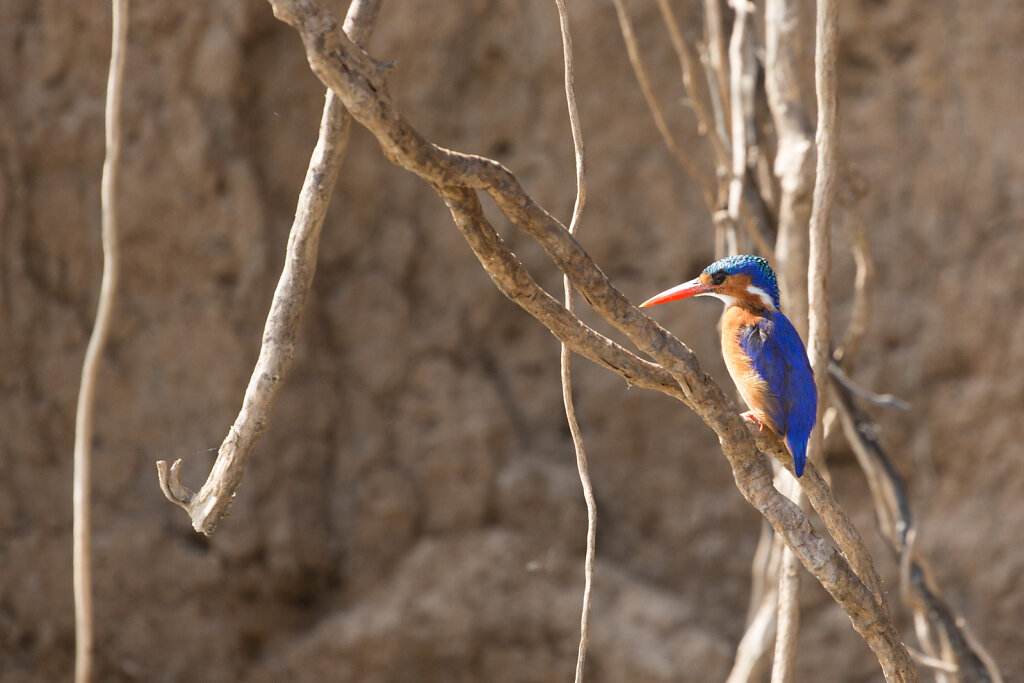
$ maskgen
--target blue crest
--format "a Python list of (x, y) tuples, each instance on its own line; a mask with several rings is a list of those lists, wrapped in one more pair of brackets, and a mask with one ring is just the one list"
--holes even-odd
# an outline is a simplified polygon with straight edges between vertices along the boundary
[(759, 256), (749, 255), (736, 255), (723, 258), (707, 266), (703, 272), (710, 275), (723, 270), (727, 275), (740, 274), (749, 276), (753, 285), (762, 289), (772, 297), (776, 310), (781, 310), (779, 289), (776, 275), (766, 259)]

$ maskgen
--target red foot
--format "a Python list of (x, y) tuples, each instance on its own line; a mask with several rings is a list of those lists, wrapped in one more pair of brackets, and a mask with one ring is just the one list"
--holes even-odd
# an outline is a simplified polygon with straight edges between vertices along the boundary
[(751, 421), (757, 424), (759, 428), (759, 431), (763, 431), (765, 425), (763, 421), (755, 415), (753, 411), (748, 411), (741, 414), (742, 417)]

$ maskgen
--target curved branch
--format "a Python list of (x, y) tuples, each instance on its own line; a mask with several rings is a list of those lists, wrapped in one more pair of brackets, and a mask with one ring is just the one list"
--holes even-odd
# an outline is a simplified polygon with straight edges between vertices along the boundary
[[(580, 640), (578, 648), (574, 683), (582, 683), (587, 649), (589, 640), (596, 540), (597, 509), (589, 469), (588, 461), (574, 406), (571, 377), (571, 353), (567, 345), (562, 344), (560, 351), (560, 375), (565, 412), (575, 452), (578, 471), (587, 511), (586, 550), (584, 564), (584, 587), (581, 614)], [(576, 234), (586, 199), (583, 140), (575, 95), (574, 70), (571, 35), (565, 0), (556, 0), (563, 48), (564, 78), (567, 105), (574, 149), (577, 193), (569, 230), (571, 234)], [(568, 277), (563, 276), (565, 308), (571, 315), (574, 310), (573, 290)]]
[(678, 163), (683, 166), (699, 186), (705, 202), (710, 212), (714, 214), (716, 207), (715, 195), (710, 182), (703, 175), (700, 170), (686, 154), (679, 145), (667, 124), (663, 112), (648, 78), (637, 44), (631, 20), (621, 0), (613, 0), (629, 59), (635, 75), (656, 126), (666, 145)]
[(92, 678), (94, 638), (94, 618), (91, 573), (90, 496), (91, 472), (91, 450), (96, 383), (101, 359), (109, 332), (119, 276), (119, 253), (117, 219), (117, 182), (120, 166), (122, 92), (128, 20), (128, 0), (113, 0), (111, 51), (105, 107), (105, 130), (106, 148), (101, 180), (101, 237), (103, 252), (103, 272), (96, 316), (83, 363), (76, 414), (73, 460), (73, 585), (75, 616), (75, 683), (87, 683)]
[(687, 398), (671, 375), (657, 364), (641, 359), (610, 339), (598, 333), (583, 323), (561, 303), (540, 287), (487, 220), (475, 192), (466, 188), (452, 186), (438, 189), (454, 218), (456, 225), (499, 291), (543, 323), (556, 338), (573, 352), (621, 376), (632, 385), (654, 390), (670, 395), (686, 403)]
[(871, 250), (862, 219), (855, 211), (850, 211), (852, 226), (849, 230), (852, 250), (856, 268), (853, 303), (851, 309), (849, 326), (841, 344), (835, 351), (835, 358), (840, 361), (846, 361), (858, 351), (867, 331), (871, 315), (871, 300), (876, 270)]
[(658, 5), (680, 64), (681, 79), (698, 122), (698, 132), (707, 136), (711, 142), (717, 167), (721, 167), (721, 173), (724, 174), (729, 161), (729, 152), (724, 141), (718, 134), (712, 116), (708, 111), (696, 83), (696, 74), (690, 52), (690, 46), (686, 43), (668, 0), (657, 0)]
[[(265, 325), (260, 354), (244, 396), (242, 408), (219, 449), (216, 461), (205, 483), (198, 492), (192, 492), (182, 483), (180, 474), (181, 460), (176, 461), (169, 470), (165, 461), (157, 462), (158, 475), (162, 491), (169, 500), (186, 510), (196, 531), (209, 535), (227, 513), (253, 450), (272, 418), (283, 379), (289, 370), (294, 354), (294, 344), (305, 302), (313, 281), (321, 228), (346, 150), (351, 121), (340, 99), (328, 91), (317, 144), (313, 152), (301, 192), (289, 238), (285, 262)], [(345, 29), (356, 42), (364, 43), (369, 39), (381, 0), (355, 0), (350, 7)]]

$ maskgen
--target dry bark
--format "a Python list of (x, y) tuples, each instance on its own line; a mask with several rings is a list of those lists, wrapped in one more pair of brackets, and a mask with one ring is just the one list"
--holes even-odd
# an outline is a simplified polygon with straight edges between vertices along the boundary
[[(227, 513), (253, 450), (272, 419), (282, 383), (293, 361), (295, 339), (314, 276), (321, 229), (346, 150), (352, 120), (336, 95), (327, 91), (318, 142), (314, 149), (300, 195), (288, 243), (284, 266), (266, 322), (259, 356), (244, 396), (242, 408), (219, 449), (217, 459), (206, 481), (198, 492), (191, 491), (181, 481), (181, 460), (175, 461), (169, 470), (165, 461), (157, 461), (159, 481), (165, 497), (187, 511), (196, 531), (209, 535)], [(380, 6), (380, 0), (355, 0), (350, 7), (344, 30), (360, 45), (369, 40)]]

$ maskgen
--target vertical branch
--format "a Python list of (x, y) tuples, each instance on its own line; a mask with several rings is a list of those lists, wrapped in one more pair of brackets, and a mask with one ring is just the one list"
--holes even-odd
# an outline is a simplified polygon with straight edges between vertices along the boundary
[(838, 4), (836, 0), (817, 0), (815, 70), (818, 117), (816, 137), (817, 153), (816, 173), (809, 233), (808, 292), (809, 319), (808, 324), (808, 350), (818, 395), (818, 420), (811, 436), (809, 457), (819, 463), (822, 441), (822, 417), (827, 399), (826, 393), (830, 352), (829, 308), (828, 295), (830, 260), (830, 222), (837, 167), (838, 123), (835, 66), (838, 41)]
[(664, 142), (678, 163), (683, 166), (698, 184), (705, 202), (710, 212), (714, 214), (716, 207), (715, 197), (709, 182), (679, 146), (668, 125), (648, 78), (642, 61), (630, 18), (621, 0), (613, 0), (622, 33), (631, 65), (658, 130)]
[[(571, 353), (567, 345), (562, 342), (560, 356), (560, 372), (565, 412), (575, 451), (578, 470), (587, 510), (586, 552), (584, 565), (585, 581), (581, 617), (580, 639), (575, 674), (575, 683), (582, 683), (586, 654), (589, 638), (593, 576), (596, 547), (596, 517), (597, 513), (585, 450), (573, 403), (570, 365)], [(572, 45), (565, 0), (556, 0), (560, 23), (563, 50), (565, 89), (574, 149), (577, 192), (569, 230), (571, 234), (576, 235), (586, 198), (583, 141), (575, 95)], [(563, 279), (565, 306), (571, 315), (574, 311), (573, 290), (569, 278), (566, 274)]]
[[(835, 55), (838, 36), (836, 21), (837, 7), (834, 0), (819, 0), (815, 36), (815, 74), (818, 111), (817, 143), (818, 147), (816, 177), (809, 231), (808, 278), (808, 353), (818, 396), (817, 417), (808, 448), (808, 459), (821, 465), (824, 428), (823, 420), (828, 374), (829, 350), (829, 322), (828, 279), (830, 264), (830, 215), (837, 158), (835, 137), (837, 131), (835, 69)], [(784, 555), (780, 584), (779, 623), (772, 679), (773, 683), (790, 683), (794, 680), (799, 618), (797, 558), (787, 551)], [(777, 17), (776, 27), (784, 26), (786, 17)], [(790, 133), (794, 136), (800, 134), (797, 128)], [(796, 270), (795, 263), (789, 270)]]
[[(266, 321), (260, 353), (245, 393), (241, 410), (221, 445), (214, 466), (199, 492), (190, 491), (181, 481), (179, 459), (168, 469), (165, 461), (157, 461), (159, 481), (165, 496), (188, 512), (195, 530), (209, 535), (227, 512), (253, 450), (272, 419), (281, 386), (293, 359), (295, 341), (305, 302), (312, 285), (321, 229), (347, 147), (351, 118), (335, 92), (328, 90), (317, 143), (311, 156), (290, 232), (285, 262)], [(382, 0), (352, 0), (343, 29), (357, 45), (365, 45), (372, 31)]]
[(795, 0), (767, 0), (765, 7), (766, 50), (765, 55), (765, 90), (778, 140), (774, 172), (780, 183), (779, 221), (775, 252), (784, 305), (797, 330), (806, 338), (807, 328), (807, 296), (808, 226), (811, 211), (815, 154), (810, 119), (803, 102), (798, 72), (800, 60), (804, 52), (800, 38), (799, 3)]
[[(803, 104), (797, 72), (802, 49), (799, 33), (799, 8), (796, 0), (767, 0), (765, 7), (766, 60), (765, 89), (778, 140), (774, 171), (780, 182), (781, 193), (775, 253), (786, 309), (798, 330), (807, 338), (808, 310), (807, 298), (808, 238), (807, 226), (811, 208), (811, 190), (813, 186), (813, 152), (809, 121)], [(787, 548), (783, 553), (779, 570), (778, 627), (772, 677), (773, 682), (786, 683), (794, 679), (799, 627), (799, 564), (794, 554)], [(781, 473), (783, 490), (805, 508), (806, 502), (796, 481)]]
[(753, 91), (756, 81), (756, 64), (751, 37), (753, 5), (745, 0), (738, 0), (734, 3), (735, 17), (729, 47), (729, 88), (731, 107), (732, 170), (728, 196), (728, 206), (729, 224), (726, 231), (724, 249), (725, 254), (736, 254), (738, 249), (737, 226), (740, 220), (741, 203), (747, 178), (748, 152), (753, 139), (750, 129), (750, 122), (753, 118)]
[(837, 361), (846, 361), (856, 354), (867, 331), (871, 313), (871, 296), (875, 275), (875, 267), (862, 218), (851, 210), (851, 220), (853, 224), (850, 229), (853, 255), (856, 267), (854, 287), (854, 295), (849, 325), (841, 345), (837, 348), (834, 354)]
[(728, 63), (724, 43), (724, 34), (720, 0), (703, 0), (706, 48), (709, 87), (712, 91), (712, 103), (718, 102), (721, 106), (716, 109), (716, 118), (720, 119), (719, 127), (724, 140), (725, 121), (728, 117), (729, 88), (728, 79)]
[(727, 679), (727, 683), (746, 683), (763, 678), (762, 673), (766, 665), (765, 658), (776, 631), (778, 604), (778, 584), (777, 577), (780, 569), (782, 552), (785, 546), (782, 538), (772, 532), (770, 525), (762, 524), (762, 529), (752, 568), (752, 589), (746, 629), (737, 648), (734, 664)]
[(121, 104), (127, 28), (127, 0), (113, 0), (112, 5), (112, 44), (107, 86), (105, 113), (106, 150), (101, 183), (101, 229), (104, 261), (101, 286), (96, 317), (84, 359), (76, 416), (74, 456), (73, 509), (73, 577), (76, 640), (75, 683), (87, 683), (92, 677), (94, 626), (91, 573), (90, 513), (91, 447), (94, 424), (95, 388), (99, 365), (108, 335), (118, 280), (117, 182), (120, 160), (121, 138)]
[[(808, 353), (818, 396), (817, 417), (808, 448), (808, 459), (818, 464), (822, 463), (823, 421), (828, 374), (829, 350), (829, 322), (828, 281), (830, 262), (830, 215), (837, 158), (835, 137), (837, 132), (835, 69), (835, 55), (838, 38), (837, 21), (837, 6), (834, 0), (819, 0), (815, 36), (815, 75), (818, 110), (817, 144), (818, 150), (816, 176), (809, 232), (808, 277)], [(798, 585), (797, 560), (788, 550), (784, 555), (780, 584), (779, 623), (772, 683), (790, 683), (794, 680), (799, 616), (797, 601)], [(785, 17), (779, 17), (777, 26), (785, 23)]]
[[(716, 176), (724, 176), (729, 160), (729, 153), (726, 142), (720, 135), (696, 85), (695, 73), (689, 47), (683, 37), (677, 21), (668, 0), (657, 0), (664, 21), (669, 32), (672, 44), (680, 64), (682, 82), (698, 122), (698, 131), (710, 139), (716, 163)], [(717, 89), (714, 83), (710, 83), (709, 87)]]
[(799, 609), (800, 561), (788, 547), (783, 550), (779, 579), (777, 617), (777, 630), (771, 678), (772, 683), (792, 683), (795, 679), (795, 674), (800, 618)]

